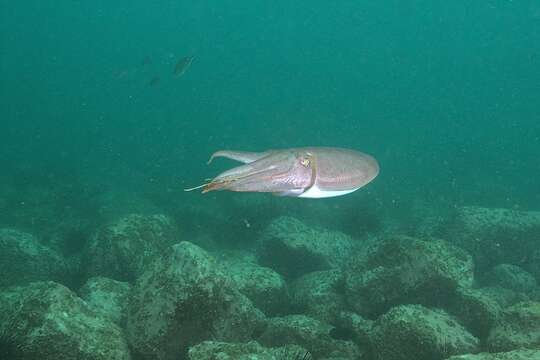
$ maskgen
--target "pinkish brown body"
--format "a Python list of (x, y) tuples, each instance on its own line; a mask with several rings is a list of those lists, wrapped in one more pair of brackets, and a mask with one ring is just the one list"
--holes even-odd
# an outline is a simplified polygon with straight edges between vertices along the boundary
[(344, 195), (352, 192), (364, 186), (374, 179), (379, 174), (379, 166), (376, 160), (369, 155), (349, 149), (326, 147), (303, 147), (268, 151), (256, 153), (224, 150), (214, 153), (210, 158), (209, 163), (216, 157), (224, 157), (239, 161), (245, 164), (222, 173), (208, 183), (186, 191), (202, 188), (203, 193), (215, 190), (225, 190), (247, 192), (269, 192), (277, 195), (312, 198), (320, 198)]

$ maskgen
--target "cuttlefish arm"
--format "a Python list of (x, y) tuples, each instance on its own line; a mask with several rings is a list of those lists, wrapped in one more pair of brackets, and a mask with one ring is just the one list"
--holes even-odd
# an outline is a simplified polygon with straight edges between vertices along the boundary
[(255, 161), (269, 154), (269, 151), (261, 152), (247, 152), (241, 151), (225, 150), (221, 150), (212, 154), (210, 158), (207, 163), (208, 165), (212, 162), (214, 158), (223, 157), (227, 158), (247, 164)]
[[(245, 164), (251, 163), (268, 155), (271, 151), (259, 152), (250, 152), (230, 150), (220, 150), (213, 153), (207, 162), (209, 165), (215, 158), (222, 157), (241, 162)], [(221, 181), (220, 182), (217, 177), (214, 179), (206, 179), (211, 181), (210, 182), (195, 187), (184, 189), (184, 191), (191, 191), (196, 190), (202, 188), (204, 193), (215, 189), (216, 185), (219, 184), (224, 185), (225, 180)], [(221, 174), (224, 175), (225, 173)]]
[(300, 193), (300, 190), (307, 186), (306, 182), (309, 183), (311, 176), (311, 170), (298, 163), (296, 151), (287, 150), (272, 150), (257, 153), (223, 150), (215, 153), (211, 156), (210, 161), (217, 157), (225, 157), (242, 162), (245, 164), (226, 171), (220, 174), (207, 183), (185, 190), (190, 191), (202, 188), (203, 193), (216, 190), (225, 190), (245, 192), (263, 192), (282, 193), (292, 190)]

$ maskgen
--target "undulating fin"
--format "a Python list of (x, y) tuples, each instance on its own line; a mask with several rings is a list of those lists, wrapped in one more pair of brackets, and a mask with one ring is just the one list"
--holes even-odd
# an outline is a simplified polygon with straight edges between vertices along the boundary
[(215, 157), (223, 157), (227, 158), (247, 164), (255, 161), (269, 154), (269, 151), (264, 152), (247, 152), (239, 151), (225, 150), (221, 150), (212, 154), (208, 162), (209, 165)]
[(280, 192), (276, 192), (272, 193), (274, 196), (283, 197), (287, 196), (292, 197), (297, 197), (303, 193), (306, 190), (301, 188), (299, 189), (293, 189), (285, 191)]

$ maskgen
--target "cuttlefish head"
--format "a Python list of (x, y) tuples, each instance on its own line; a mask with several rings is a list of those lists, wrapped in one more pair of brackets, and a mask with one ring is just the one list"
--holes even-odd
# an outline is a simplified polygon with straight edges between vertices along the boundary
[(296, 151), (288, 150), (286, 151), (271, 151), (265, 156), (257, 160), (241, 166), (231, 169), (220, 174), (209, 182), (195, 188), (202, 188), (202, 193), (218, 190), (227, 190), (241, 192), (267, 192), (285, 194), (300, 194), (312, 185), (315, 178), (316, 161), (313, 155), (307, 151)]

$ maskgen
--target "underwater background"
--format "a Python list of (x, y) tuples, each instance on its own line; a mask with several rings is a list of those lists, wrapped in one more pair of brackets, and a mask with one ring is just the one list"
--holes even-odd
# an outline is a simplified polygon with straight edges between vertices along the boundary
[[(335, 232), (348, 237), (365, 261), (384, 253), (378, 246), (389, 236), (408, 236), (424, 245), (441, 238), (471, 256), (475, 269), (474, 286), (488, 285), (480, 281), (498, 265), (523, 267), (524, 277), (536, 284), (540, 279), (540, 83), (540, 1), (438, 1), (202, 1), (37, 1), (11, 2), (0, 0), (0, 186), (1, 268), (7, 280), (0, 286), (26, 285), (33, 281), (55, 280), (75, 293), (93, 276), (106, 276), (142, 289), (137, 270), (130, 275), (107, 268), (122, 258), (96, 266), (88, 265), (90, 254), (102, 258), (114, 250), (89, 251), (102, 232), (128, 219), (130, 224), (156, 221), (173, 234), (167, 246), (187, 240), (218, 258), (233, 250), (255, 254), (259, 264), (277, 271), (289, 287), (299, 276), (315, 271), (340, 268), (344, 273), (343, 308), (376, 323), (393, 305), (422, 304), (430, 308), (444, 308), (483, 344), (460, 353), (540, 348), (540, 335), (525, 345), (490, 348), (488, 325), (475, 333), (447, 303), (448, 292), (432, 293), (429, 301), (413, 296), (368, 310), (354, 306), (358, 279), (351, 278), (358, 265), (350, 259), (299, 270), (273, 264), (272, 255), (261, 254), (260, 246), (268, 237), (283, 239), (290, 233)], [(253, 151), (302, 146), (332, 146), (356, 149), (375, 156), (382, 171), (372, 183), (349, 196), (318, 200), (284, 198), (261, 194), (183, 192), (232, 166), (230, 161), (221, 160), (205, 165), (212, 152), (222, 149)], [(314, 358), (414, 359), (408, 355), (382, 351), (376, 339), (384, 337), (383, 325), (365, 342), (334, 318), (321, 317), (339, 332), (339, 341), (353, 341), (360, 351), (335, 356), (298, 340), (286, 343), (303, 347)], [(17, 259), (23, 238), (43, 251), (54, 251), (70, 268), (59, 276), (46, 277), (42, 265), (31, 260), (16, 270), (9, 260)], [(180, 349), (156, 353), (136, 346), (138, 335), (127, 329), (127, 343), (133, 358), (184, 358), (186, 349), (212, 337), (203, 335), (185, 341)], [(14, 358), (32, 358), (28, 337), (10, 336), (0, 342), (0, 352)], [(534, 311), (540, 322), (538, 285), (517, 291)], [(214, 334), (214, 339), (231, 342), (273, 338), (263, 330), (231, 340)], [(482, 233), (466, 219), (485, 217), (494, 223)], [(282, 304), (267, 317), (297, 313), (296, 304)], [(0, 338), (7, 333), (22, 319), (0, 319)], [(442, 359), (461, 352), (444, 349), (417, 359)], [(87, 358), (79, 353), (66, 353), (64, 358)], [(5, 296), (0, 308), (14, 306)], [(266, 347), (287, 345), (261, 340)], [(409, 247), (399, 237), (400, 252)], [(189, 56), (194, 61), (177, 71)], [(290, 263), (303, 261), (295, 252)], [(539, 325), (525, 333), (540, 333)], [(483, 240), (494, 242), (487, 251)], [(191, 359), (214, 358), (193, 354)]]

